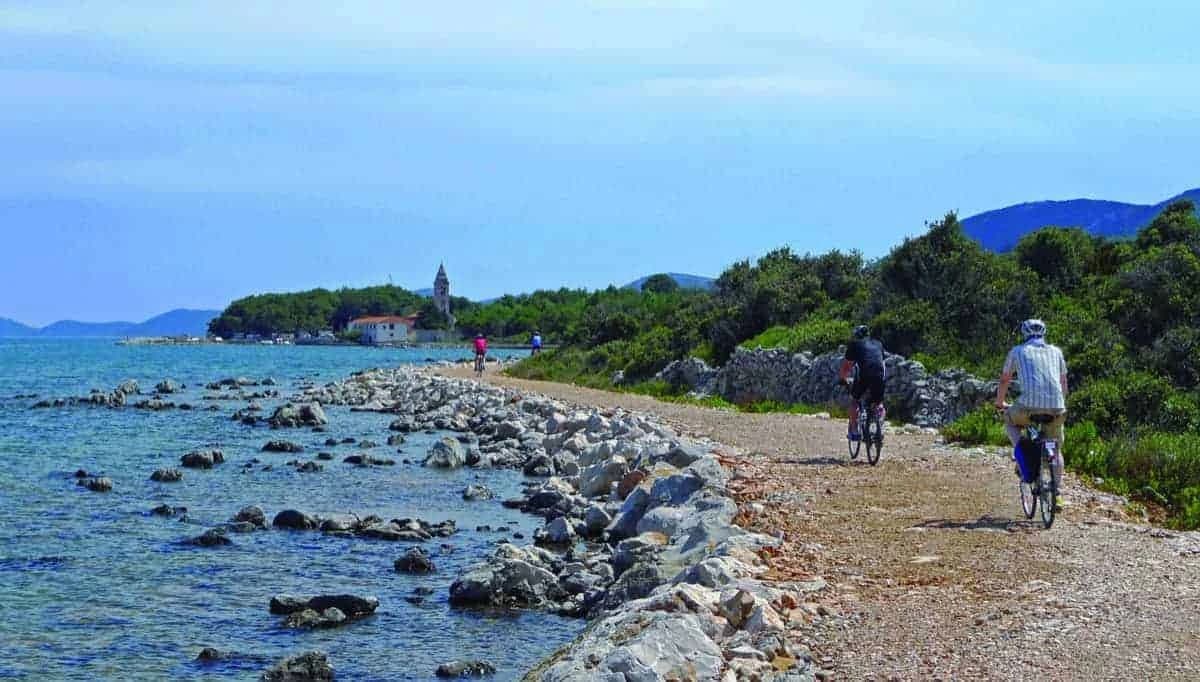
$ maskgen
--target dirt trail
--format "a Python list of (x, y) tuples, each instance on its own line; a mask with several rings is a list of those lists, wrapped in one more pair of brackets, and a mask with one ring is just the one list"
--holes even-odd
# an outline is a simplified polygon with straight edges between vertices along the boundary
[[(842, 421), (782, 414), (756, 415), (661, 402), (644, 396), (606, 392), (559, 384), (519, 380), (488, 373), (488, 382), (541, 393), (582, 405), (618, 407), (655, 413), (685, 435), (706, 437), (737, 449), (734, 485), (741, 499), (744, 526), (785, 538), (779, 555), (772, 557), (769, 578), (783, 582), (823, 578), (829, 586), (791, 614), (792, 636), (808, 644), (829, 679), (1137, 679), (1200, 679), (1200, 534), (1171, 532), (1130, 522), (1118, 499), (1086, 489), (1069, 476), (1065, 493), (1069, 506), (1048, 532), (1022, 518), (1011, 464), (1001, 451), (944, 447), (930, 434), (890, 432), (879, 466), (848, 462)], [(443, 371), (469, 378), (465, 368)]]

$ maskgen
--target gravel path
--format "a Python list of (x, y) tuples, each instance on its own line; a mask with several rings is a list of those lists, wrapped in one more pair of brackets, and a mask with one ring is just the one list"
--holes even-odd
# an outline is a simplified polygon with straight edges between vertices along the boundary
[[(485, 380), (582, 404), (653, 412), (684, 435), (706, 437), (730, 447), (744, 526), (785, 538), (768, 577), (781, 582), (823, 579), (829, 586), (791, 613), (791, 635), (811, 647), (829, 679), (1200, 679), (1200, 534), (1165, 531), (1128, 519), (1120, 499), (1087, 489), (1070, 476), (1065, 494), (1069, 507), (1048, 532), (1022, 518), (1011, 464), (1002, 450), (946, 448), (930, 434), (890, 432), (878, 467), (847, 461), (843, 421), (782, 414), (755, 415), (661, 402), (645, 396), (599, 391), (561, 384), (525, 381), (489, 373)], [(469, 370), (456, 368), (441, 371), (468, 378)]]

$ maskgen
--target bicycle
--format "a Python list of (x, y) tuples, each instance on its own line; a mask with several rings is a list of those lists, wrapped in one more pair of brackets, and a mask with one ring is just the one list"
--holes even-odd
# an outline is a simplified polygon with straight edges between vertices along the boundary
[[(857, 400), (858, 408), (858, 432), (861, 437), (857, 440), (850, 439), (847, 435), (847, 441), (850, 459), (855, 460), (861, 452), (861, 448), (865, 443), (867, 450), (867, 459), (870, 465), (877, 465), (880, 458), (883, 441), (883, 426), (880, 417), (880, 410), (882, 403), (875, 403), (869, 404), (864, 395)], [(846, 389), (850, 391), (850, 385), (846, 383)]]
[[(1053, 462), (1058, 452), (1058, 442), (1044, 437), (1042, 431), (1045, 425), (1054, 421), (1058, 417), (1050, 414), (1032, 414), (1030, 418), (1031, 423), (1024, 428), (1024, 436), (1013, 452), (1013, 457), (1017, 464), (1020, 475), (1019, 490), (1022, 508), (1027, 519), (1033, 519), (1040, 506), (1042, 524), (1048, 530), (1055, 520), (1055, 500), (1058, 490), (1053, 474)], [(1033, 452), (1026, 452), (1027, 447)]]
[(475, 357), (475, 361), (474, 370), (477, 377), (482, 377), (484, 370), (485, 355), (481, 353), (477, 353)]

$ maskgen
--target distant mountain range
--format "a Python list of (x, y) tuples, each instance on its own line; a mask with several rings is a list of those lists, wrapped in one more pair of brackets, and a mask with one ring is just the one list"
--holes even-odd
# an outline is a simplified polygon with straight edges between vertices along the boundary
[(1003, 252), (1011, 250), (1025, 234), (1046, 226), (1079, 227), (1094, 235), (1119, 238), (1131, 236), (1147, 224), (1170, 203), (1182, 199), (1189, 199), (1200, 206), (1200, 188), (1193, 189), (1154, 205), (1142, 205), (1100, 200), (1082, 199), (1025, 203), (986, 212), (963, 219), (962, 224), (967, 234), (981, 242), (989, 250)]
[(221, 311), (176, 309), (139, 323), (127, 322), (108, 322), (92, 323), (67, 320), (56, 322), (41, 328), (31, 327), (7, 318), (0, 318), (0, 337), (28, 337), (51, 338), (80, 337), (144, 337), (185, 335), (204, 336), (207, 332), (208, 322), (221, 314)]
[[(715, 279), (707, 277), (695, 275), (678, 273), (665, 273), (673, 279), (681, 288), (688, 289), (692, 289), (711, 290), (715, 285)], [(625, 285), (621, 288), (641, 290), (646, 280), (653, 275), (647, 275)]]

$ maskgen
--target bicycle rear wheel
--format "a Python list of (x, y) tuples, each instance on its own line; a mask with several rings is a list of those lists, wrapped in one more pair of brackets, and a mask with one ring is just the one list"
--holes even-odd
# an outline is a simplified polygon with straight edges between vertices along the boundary
[(853, 460), (857, 458), (861, 450), (862, 444), (862, 435), (860, 430), (860, 436), (859, 440), (853, 440), (848, 437), (847, 442), (850, 460)]
[(863, 437), (866, 442), (868, 462), (873, 466), (877, 464), (880, 458), (883, 441), (882, 425), (875, 413), (874, 408), (870, 408), (870, 412)]
[(1032, 519), (1036, 513), (1038, 497), (1031, 484), (1021, 480), (1019, 483), (1019, 492), (1023, 511), (1027, 519)]
[(1055, 516), (1055, 499), (1057, 491), (1053, 476), (1051, 462), (1044, 455), (1039, 473), (1038, 481), (1041, 515), (1044, 528), (1048, 529), (1052, 526)]

